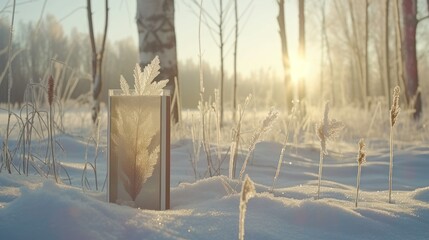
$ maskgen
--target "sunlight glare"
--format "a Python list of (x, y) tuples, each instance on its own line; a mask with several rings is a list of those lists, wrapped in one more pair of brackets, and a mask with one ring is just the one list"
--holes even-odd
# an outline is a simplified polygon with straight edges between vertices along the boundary
[(298, 58), (297, 56), (296, 61), (292, 61), (291, 68), (291, 75), (292, 81), (295, 85), (296, 84), (302, 79), (306, 79), (306, 78), (308, 75), (308, 64), (305, 58), (299, 57)]

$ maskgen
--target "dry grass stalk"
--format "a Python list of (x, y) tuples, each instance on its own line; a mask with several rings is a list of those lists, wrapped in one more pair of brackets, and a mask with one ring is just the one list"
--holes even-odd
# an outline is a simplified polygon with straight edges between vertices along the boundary
[(399, 114), (400, 110), (399, 106), (399, 102), (400, 90), (399, 86), (394, 87), (393, 100), (392, 106), (390, 112), (390, 119), (391, 127), (392, 127), (396, 124), (397, 118)]
[(49, 105), (52, 105), (54, 96), (54, 80), (52, 76), (50, 76), (48, 80), (48, 101)]
[(256, 193), (254, 184), (252, 180), (246, 175), (243, 183), (240, 198), (240, 205), (239, 226), (239, 239), (242, 240), (244, 239), (245, 216), (247, 208), (247, 204), (250, 198), (252, 198), (255, 194)]
[(319, 174), (318, 177), (318, 188), (317, 199), (321, 198), (320, 197), (320, 190), (321, 180), (323, 169), (323, 165), (324, 155), (328, 154), (326, 147), (327, 141), (335, 139), (344, 127), (343, 123), (334, 119), (329, 119), (329, 104), (328, 101), (325, 105), (324, 116), (322, 120), (316, 127), (316, 132), (320, 142), (321, 147), (320, 150)]
[[(11, 174), (11, 164), (12, 160), (9, 151), (8, 147), (9, 143), (9, 135), (11, 116), (12, 116), (11, 109), (11, 104), (10, 99), (13, 80), (12, 79), (11, 63), (12, 57), (12, 48), (13, 34), (14, 20), (15, 14), (16, 0), (14, 0), (13, 3), (12, 18), (10, 28), (9, 40), (8, 45), (8, 55), (6, 67), (4, 73), (6, 73), (7, 68), (8, 70), (8, 95), (8, 100), (7, 104), (8, 108), (8, 118), (6, 132), (6, 138), (4, 143), (3, 141), (3, 158), (6, 164), (7, 171)], [(0, 78), (0, 85), (1, 83), (4, 75), (2, 74)]]
[(270, 192), (273, 192), (275, 187), (275, 184), (278, 178), (282, 164), (287, 145), (289, 135), (287, 129), (285, 130), (286, 134), (282, 149), (281, 150), (275, 175), (273, 179), (273, 183)]
[(357, 183), (357, 190), (356, 194), (355, 207), (357, 207), (358, 203), (358, 199), (360, 184), (361, 168), (362, 164), (366, 163), (366, 158), (365, 143), (363, 138), (359, 141), (358, 145), (359, 147), (357, 159), (358, 164)]
[(254, 151), (256, 144), (259, 140), (263, 133), (269, 131), (273, 123), (277, 118), (278, 116), (278, 112), (273, 110), (272, 108), (266, 117), (263, 121), (260, 127), (254, 134), (252, 137), (248, 151), (245, 160), (241, 169), (239, 179), (242, 180), (243, 178), (244, 173), (246, 169), (248, 161), (250, 158), (251, 153)]
[(237, 157), (239, 144), (240, 144), (241, 130), (242, 122), (244, 115), (246, 109), (250, 102), (252, 98), (252, 95), (249, 95), (245, 100), (245, 101), (243, 105), (239, 104), (238, 109), (239, 114), (239, 118), (234, 129), (233, 130), (233, 135), (231, 145), (231, 149), (229, 165), (229, 178), (232, 178), (231, 179), (235, 178), (236, 166)]
[(54, 129), (53, 110), (53, 105), (54, 93), (55, 83), (54, 79), (51, 74), (48, 80), (48, 93), (49, 113), (49, 132), (51, 156), (52, 164), (55, 180), (57, 183), (59, 182), (58, 177), (56, 166), (55, 155), (54, 150), (53, 129)]
[(391, 122), (390, 129), (390, 154), (389, 175), (389, 203), (392, 203), (391, 197), (393, 172), (393, 128), (395, 125), (397, 121), (397, 117), (398, 117), (400, 111), (399, 104), (400, 89), (398, 85), (394, 88), (393, 97), (393, 101), (392, 106), (390, 112), (390, 124)]
[(215, 175), (220, 175), (222, 161), (221, 148), (221, 144), (220, 142), (222, 138), (221, 135), (221, 124), (220, 111), (219, 113), (220, 107), (220, 97), (219, 92), (216, 88), (214, 91), (215, 100), (212, 104), (212, 108), (214, 115), (215, 119), (216, 137), (217, 144), (216, 145), (216, 150), (217, 162), (218, 162), (217, 166), (215, 170)]

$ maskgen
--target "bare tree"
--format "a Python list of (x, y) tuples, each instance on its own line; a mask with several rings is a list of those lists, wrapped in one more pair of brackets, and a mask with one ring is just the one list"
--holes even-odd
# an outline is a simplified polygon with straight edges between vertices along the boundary
[[(155, 56), (159, 56), (161, 68), (159, 77), (155, 81), (166, 79), (170, 80), (166, 87), (174, 93), (176, 88), (174, 79), (178, 76), (176, 40), (174, 18), (175, 9), (174, 8), (174, 0), (137, 0), (137, 25), (139, 36), (140, 65), (143, 67), (150, 63)], [(174, 121), (178, 122), (179, 118), (178, 107), (177, 101), (174, 101), (173, 114)]]
[(237, 102), (237, 57), (238, 37), (239, 27), (238, 22), (239, 24), (238, 17), (238, 5), (237, 0), (234, 0), (234, 8), (235, 24), (234, 33), (235, 31), (234, 48), (234, 54), (233, 52), (234, 57), (233, 61), (234, 75), (233, 95), (233, 118), (234, 122), (236, 120)]
[(354, 51), (358, 69), (360, 83), (361, 95), (362, 102), (364, 107), (366, 107), (367, 103), (366, 85), (366, 81), (365, 76), (366, 76), (365, 69), (365, 60), (362, 58), (365, 58), (364, 54), (362, 54), (362, 49), (359, 43), (360, 43), (359, 28), (358, 23), (356, 20), (354, 6), (355, 2), (351, 0), (348, 1), (349, 7), (351, 24), (352, 28), (351, 29), (353, 37), (352, 44)]
[(420, 117), (422, 110), (421, 94), (419, 89), (418, 68), (417, 64), (416, 47), (416, 35), (417, 23), (418, 23), (416, 15), (417, 15), (417, 0), (408, 0), (402, 2), (403, 18), (403, 25), (404, 35), (403, 42), (404, 50), (403, 48), (404, 64), (404, 72), (406, 91), (406, 96), (411, 107), (415, 110), (413, 115), (416, 120)]
[[(365, 34), (364, 32), (365, 37), (364, 44), (364, 63), (365, 61), (364, 70), (364, 77), (363, 81), (365, 90), (365, 96), (366, 100), (370, 94), (369, 82), (368, 73), (368, 42), (369, 38), (368, 27), (369, 23), (368, 18), (368, 9), (369, 5), (368, 0), (365, 0), (365, 9), (364, 13), (365, 23)], [(368, 104), (367, 100), (364, 102), (364, 106), (366, 107), (369, 105)]]
[[(394, 0), (395, 12), (394, 10), (395, 19), (395, 23), (396, 29), (395, 27), (396, 43), (396, 59), (397, 81), (397, 85), (400, 85), (402, 82), (405, 86), (404, 74), (403, 70), (404, 68), (403, 64), (402, 43), (402, 34), (400, 22), (400, 16), (399, 5), (398, 0)], [(407, 91), (403, 91), (405, 92), (407, 104), (408, 104), (408, 102)]]
[(389, 58), (389, 39), (388, 35), (389, 31), (389, 25), (388, 21), (389, 17), (389, 0), (385, 0), (384, 3), (384, 7), (383, 5), (384, 10), (383, 27), (384, 27), (383, 32), (383, 57), (384, 61), (383, 68), (385, 80), (384, 79), (385, 85), (385, 89), (384, 93), (388, 98), (388, 104), (390, 107), (391, 101), (391, 97), (390, 90), (391, 86), (390, 81)]
[[(301, 65), (304, 61), (305, 62), (306, 55), (305, 36), (305, 0), (299, 0), (298, 4), (299, 18), (299, 59), (301, 62)], [(301, 74), (299, 81), (298, 79), (298, 99), (300, 100), (304, 100), (306, 95), (305, 88), (305, 80), (303, 76), (305, 75)]]
[(220, 58), (220, 69), (221, 73), (220, 80), (220, 90), (219, 88), (220, 94), (220, 124), (221, 128), (223, 126), (224, 112), (224, 45), (225, 43), (223, 34), (224, 26), (224, 17), (223, 0), (219, 0), (219, 21), (218, 25), (219, 33), (219, 38)]
[(96, 123), (98, 115), (100, 109), (100, 105), (99, 96), (101, 91), (102, 85), (102, 65), (107, 35), (108, 23), (108, 13), (109, 9), (108, 0), (105, 0), (105, 19), (104, 32), (101, 46), (100, 51), (97, 52), (97, 49), (95, 41), (93, 22), (92, 17), (92, 13), (91, 0), (87, 0), (87, 14), (89, 27), (89, 31), (92, 53), (92, 94), (93, 98), (92, 117), (93, 122)]
[(326, 13), (326, 0), (323, 0), (321, 9), (322, 9), (321, 38), (321, 71), (321, 92), (324, 93), (325, 91), (324, 84), (324, 61), (325, 55), (324, 57), (325, 47), (329, 66), (329, 78), (330, 82), (329, 82), (331, 94), (330, 95), (332, 103), (335, 104), (335, 91), (333, 77), (333, 70), (332, 57), (331, 55), (329, 39), (327, 34)]
[(278, 7), (279, 11), (278, 14), (277, 19), (279, 26), (279, 31), (281, 43), (282, 51), (282, 59), (284, 74), (285, 93), (286, 107), (287, 109), (291, 110), (292, 108), (293, 93), (292, 89), (290, 67), (290, 63), (288, 51), (288, 47), (287, 40), (285, 16), (284, 5), (284, 0), (277, 0)]

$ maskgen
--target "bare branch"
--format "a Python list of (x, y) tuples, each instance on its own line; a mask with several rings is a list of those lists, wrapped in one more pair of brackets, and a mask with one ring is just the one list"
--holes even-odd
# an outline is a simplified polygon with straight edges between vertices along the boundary
[[(97, 55), (96, 54), (96, 48), (94, 35), (93, 24), (92, 15), (91, 0), (87, 0), (87, 13), (89, 28), (89, 32), (91, 44), (92, 52), (93, 56)], [(95, 67), (95, 63), (93, 58), (93, 68)], [(95, 72), (94, 70), (93, 72)]]
[(429, 15), (425, 16), (419, 19), (417, 19), (417, 24), (426, 19), (429, 19)]
[(87, 9), (86, 8), (85, 6), (80, 6), (82, 7), (78, 7), (73, 10), (69, 13), (60, 19), (59, 18), (59, 22), (61, 22), (69, 17), (75, 13), (79, 10), (83, 9)]
[[(105, 22), (103, 38), (100, 53), (100, 62), (103, 58), (105, 47), (107, 35), (108, 23), (108, 17), (109, 7), (108, 0), (105, 0)], [(100, 64), (101, 66), (101, 63)]]

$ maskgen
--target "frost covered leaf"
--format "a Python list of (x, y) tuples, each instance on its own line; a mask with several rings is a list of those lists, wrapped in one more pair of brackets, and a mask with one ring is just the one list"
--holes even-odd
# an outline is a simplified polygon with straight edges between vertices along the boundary
[(140, 89), (135, 88), (139, 95), (143, 95), (160, 94), (165, 86), (168, 82), (168, 80), (162, 80), (158, 82), (153, 82), (155, 78), (159, 75), (160, 71), (160, 63), (159, 58), (160, 57), (156, 56), (149, 65), (146, 66), (143, 71), (139, 76), (141, 77), (137, 80), (139, 80), (141, 87)]
[(120, 79), (120, 86), (122, 90), (124, 96), (125, 95), (130, 95), (129, 86), (127, 82), (123, 76), (121, 74)]
[(156, 56), (151, 62), (149, 65), (145, 66), (143, 73), (144, 78), (145, 82), (150, 84), (155, 78), (155, 77), (159, 75), (160, 71), (160, 61), (158, 56)]
[(136, 66), (134, 70), (134, 75), (133, 73), (135, 83), (134, 84), (135, 94), (138, 95), (142, 95), (142, 91), (144, 88), (143, 77), (141, 69), (139, 64), (137, 63), (136, 62)]
[(148, 84), (144, 90), (142, 95), (159, 95), (162, 93), (163, 89), (167, 84), (170, 81), (168, 80), (160, 80), (162, 81), (155, 82)]
[[(134, 95), (160, 95), (164, 87), (168, 84), (169, 80), (153, 81), (159, 75), (160, 71), (160, 62), (158, 56), (156, 56), (151, 63), (146, 66), (142, 72), (139, 64), (137, 63), (134, 70), (133, 76), (135, 81), (134, 86), (135, 91)], [(130, 95), (130, 90), (129, 85), (125, 79), (121, 75), (120, 81), (120, 85), (124, 95)]]

